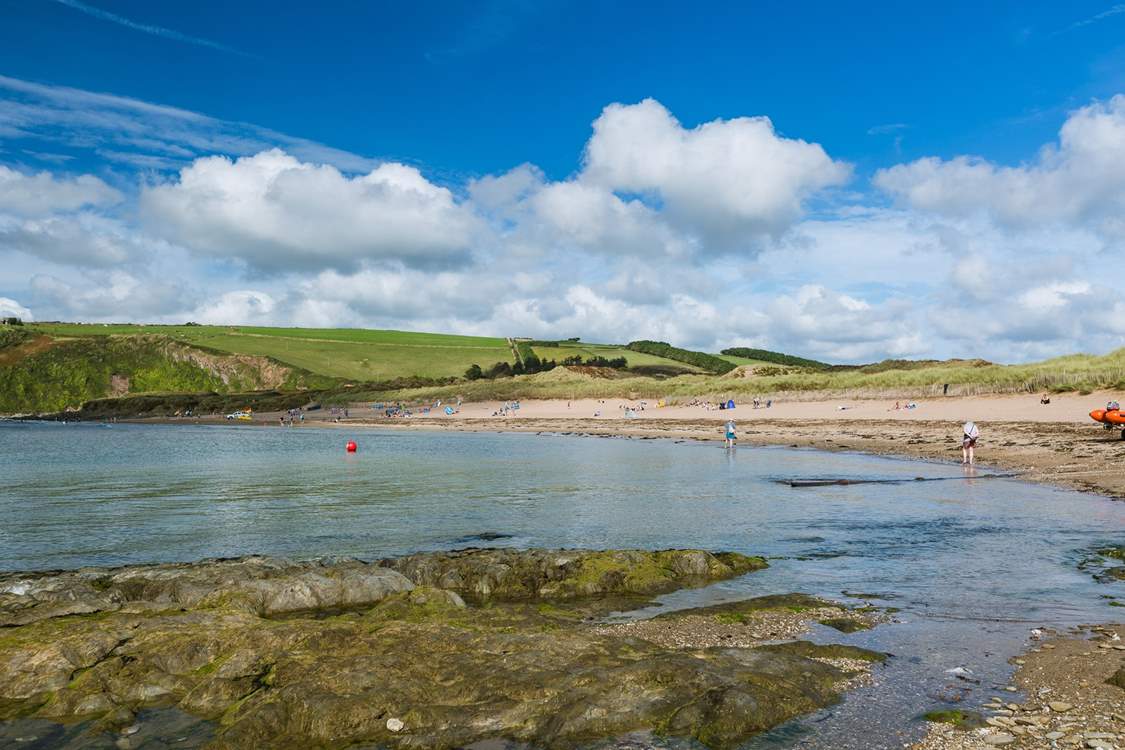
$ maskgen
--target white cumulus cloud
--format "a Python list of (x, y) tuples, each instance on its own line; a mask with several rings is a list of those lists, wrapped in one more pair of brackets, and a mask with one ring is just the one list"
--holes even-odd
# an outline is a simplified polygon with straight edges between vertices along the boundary
[(664, 213), (673, 221), (723, 246), (741, 246), (758, 235), (779, 233), (800, 217), (804, 201), (820, 190), (845, 183), (851, 175), (850, 165), (832, 159), (819, 144), (779, 136), (768, 117), (746, 117), (712, 121), (688, 130), (658, 101), (649, 98), (635, 105), (611, 104), (594, 123), (594, 133), (587, 144), (582, 180), (620, 192), (653, 195), (663, 206)]
[(978, 157), (960, 156), (950, 159), (929, 157), (878, 171), (873, 182), (905, 206), (958, 218), (983, 215), (1009, 226), (1024, 227), (1055, 223), (1092, 222), (1118, 237), (1125, 234), (1125, 95), (1118, 95), (1105, 102), (1097, 102), (1072, 112), (1060, 130), (1058, 143), (1044, 146), (1033, 162), (1017, 166), (1003, 166)]
[(73, 215), (58, 215), (39, 218), (16, 219), (0, 216), (0, 249), (21, 252), (51, 262), (87, 267), (108, 267), (123, 263), (144, 253), (146, 248), (158, 243), (148, 240), (120, 222), (91, 213), (85, 212)]
[(14, 169), (0, 165), (0, 212), (26, 217), (42, 217), (58, 212), (68, 212), (87, 207), (112, 205), (120, 201), (123, 194), (91, 174), (74, 177), (57, 177), (47, 172), (25, 174)]
[(275, 311), (279, 308), (277, 302), (269, 293), (253, 290), (240, 290), (225, 293), (197, 307), (191, 314), (192, 320), (199, 323), (219, 325), (238, 324), (247, 325), (276, 323)]
[(13, 299), (5, 297), (0, 297), (0, 317), (17, 317), (25, 321), (32, 321), (34, 318), (30, 309), (22, 305)]
[(255, 268), (270, 271), (295, 269), (350, 268), (366, 260), (396, 259), (412, 265), (441, 265), (466, 256), (480, 224), (472, 212), (457, 202), (450, 190), (430, 183), (415, 167), (386, 162), (365, 175), (349, 178), (333, 166), (307, 163), (276, 149), (232, 161), (224, 157), (201, 158), (182, 170), (175, 181), (149, 186), (141, 194), (141, 210), (153, 230), (199, 253), (226, 258), (238, 258)]

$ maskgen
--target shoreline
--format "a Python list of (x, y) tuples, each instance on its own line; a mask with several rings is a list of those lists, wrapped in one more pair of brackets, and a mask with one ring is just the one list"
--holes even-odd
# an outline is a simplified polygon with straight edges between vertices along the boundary
[(994, 691), (982, 714), (954, 709), (947, 710), (944, 717), (930, 717), (925, 738), (909, 746), (911, 750), (987, 750), (992, 747), (1005, 746), (1015, 749), (1048, 747), (1117, 748), (1125, 736), (1125, 643), (1125, 624), (1079, 626), (1065, 633), (1042, 632), (1022, 654), (1009, 659), (1017, 668), (1012, 680), (1012, 687), (1022, 692), (1025, 698), (1013, 699), (1008, 688)]
[[(655, 402), (618, 400), (523, 401), (515, 416), (490, 416), (502, 406), (499, 402), (463, 403), (456, 414), (447, 417), (440, 409), (408, 418), (373, 417), (370, 403), (348, 406), (349, 417), (337, 416), (327, 409), (306, 413), (306, 421), (293, 427), (369, 428), (471, 432), (522, 432), (611, 437), (722, 441), (722, 425), (730, 418), (736, 420), (739, 444), (856, 452), (961, 465), (961, 423), (972, 418), (983, 430), (976, 456), (979, 468), (1017, 473), (1020, 480), (1097, 494), (1115, 500), (1125, 500), (1125, 474), (1111, 469), (1125, 460), (1125, 443), (1116, 430), (1106, 430), (1090, 419), (1086, 412), (1109, 399), (1125, 400), (1125, 394), (1104, 392), (1083, 396), (1071, 394), (1051, 395), (1051, 405), (1041, 406), (1036, 395), (953, 397), (918, 403), (917, 408), (895, 410), (893, 401), (835, 401), (775, 403), (771, 409), (754, 409), (746, 404), (732, 411), (688, 406), (655, 407)], [(122, 420), (126, 422), (178, 424), (233, 424), (219, 416), (188, 418), (146, 418)], [(278, 428), (279, 412), (255, 414), (253, 420), (234, 424)]]

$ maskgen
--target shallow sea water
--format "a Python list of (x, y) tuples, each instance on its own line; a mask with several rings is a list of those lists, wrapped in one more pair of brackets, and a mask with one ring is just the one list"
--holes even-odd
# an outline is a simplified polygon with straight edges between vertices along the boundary
[[(1125, 538), (1125, 503), (1006, 479), (964, 479), (961, 466), (849, 454), (773, 448), (740, 448), (732, 453), (712, 444), (549, 435), (185, 426), (0, 423), (0, 571), (189, 560), (256, 553), (302, 557), (347, 555), (368, 559), (410, 552), (476, 546), (624, 548), (698, 547), (770, 556), (771, 568), (728, 582), (666, 596), (652, 612), (794, 590), (849, 601), (843, 591), (881, 595), (871, 604), (899, 607), (898, 622), (848, 636), (817, 626), (813, 639), (856, 644), (896, 655), (875, 673), (875, 684), (851, 692), (842, 704), (759, 737), (748, 748), (899, 748), (922, 732), (919, 715), (961, 692), (961, 706), (977, 706), (1009, 681), (1012, 669), (1006, 661), (1027, 646), (1030, 629), (1122, 620), (1105, 596), (1124, 595), (1120, 584), (1100, 584), (1077, 567), (1093, 548)], [(958, 477), (950, 481), (791, 488), (778, 479), (835, 477), (905, 479), (918, 477)], [(980, 685), (966, 683), (944, 672), (955, 667), (970, 669)], [(348, 456), (342, 448), (349, 437), (359, 442), (359, 453)], [(13, 737), (17, 727), (0, 727), (0, 740)], [(690, 745), (644, 741), (641, 746), (686, 747)], [(482, 543), (479, 534), (511, 535)]]

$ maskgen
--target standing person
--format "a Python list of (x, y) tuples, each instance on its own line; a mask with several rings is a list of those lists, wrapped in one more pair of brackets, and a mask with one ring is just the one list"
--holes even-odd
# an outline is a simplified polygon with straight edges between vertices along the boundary
[(979, 429), (973, 421), (968, 421), (963, 426), (963, 439), (962, 448), (963, 458), (962, 463), (970, 465), (974, 463), (974, 451), (977, 440), (980, 434)]
[(725, 426), (725, 433), (726, 445), (728, 449), (734, 448), (736, 439), (735, 424), (734, 420), (728, 420)]

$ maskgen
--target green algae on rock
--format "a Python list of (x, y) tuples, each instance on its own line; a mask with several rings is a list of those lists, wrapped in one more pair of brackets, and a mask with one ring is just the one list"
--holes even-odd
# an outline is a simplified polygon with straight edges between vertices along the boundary
[(843, 633), (852, 633), (864, 630), (868, 630), (871, 626), (866, 622), (855, 618), (847, 617), (841, 617), (837, 618), (829, 618), (818, 620), (819, 623)]
[(0, 719), (31, 717), (64, 721), (91, 720), (106, 728), (124, 725), (142, 708), (174, 707), (216, 722), (215, 748), (343, 747), (363, 743), (389, 747), (453, 748), (488, 739), (506, 739), (560, 749), (641, 730), (694, 739), (711, 748), (732, 748), (760, 731), (837, 701), (852, 673), (824, 661), (835, 657), (870, 659), (879, 655), (850, 647), (789, 644), (752, 649), (715, 647), (675, 650), (635, 638), (603, 633), (583, 621), (616, 595), (641, 595), (733, 576), (762, 566), (753, 558), (693, 551), (605, 552), (476, 550), (413, 556), (372, 565), (353, 560), (298, 563), (263, 558), (59, 573), (0, 576), (0, 614), (9, 626), (0, 631)]
[(605, 551), (555, 550), (467, 549), (452, 552), (419, 554), (385, 560), (381, 563), (403, 574), (416, 584), (440, 587), (478, 601), (522, 601), (542, 599), (558, 600), (612, 594), (654, 595), (693, 585), (700, 585), (769, 567), (764, 559), (733, 553), (711, 553), (700, 550), (668, 550), (664, 551), (618, 550)]

